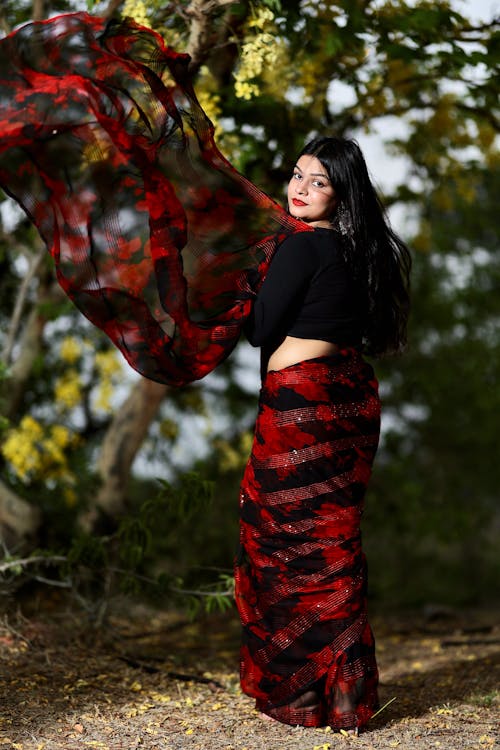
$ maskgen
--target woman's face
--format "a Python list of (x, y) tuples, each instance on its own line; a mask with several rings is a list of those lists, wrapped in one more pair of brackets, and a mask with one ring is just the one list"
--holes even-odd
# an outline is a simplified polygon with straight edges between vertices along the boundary
[(330, 227), (331, 218), (337, 203), (336, 194), (325, 169), (321, 163), (314, 155), (302, 155), (295, 166), (293, 174), (288, 186), (287, 196), (289, 212), (294, 217), (315, 226)]

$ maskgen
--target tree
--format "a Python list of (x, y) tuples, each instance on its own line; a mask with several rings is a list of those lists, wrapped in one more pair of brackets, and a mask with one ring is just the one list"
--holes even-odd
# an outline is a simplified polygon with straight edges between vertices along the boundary
[(500, 371), (500, 252), (495, 217), (499, 175), (498, 167), (487, 170), (478, 164), (470, 173), (470, 189), (464, 194), (461, 183), (448, 182), (448, 203), (444, 206), (439, 184), (427, 198), (415, 244), (423, 249), (415, 257), (413, 280), (413, 309), (409, 351), (394, 370), (392, 362), (383, 372), (385, 412), (387, 426), (381, 459), (376, 469), (367, 516), (368, 555), (373, 549), (375, 589), (383, 600), (399, 591), (399, 599), (410, 603), (416, 594), (408, 585), (409, 573), (420, 596), (435, 602), (469, 603), (479, 600), (488, 601), (495, 584), (497, 550), (499, 465), (495, 459)]
[[(405, 137), (388, 139), (387, 148), (405, 159), (408, 166), (404, 180), (384, 199), (390, 205), (400, 204), (422, 223), (414, 245), (423, 261), (416, 263), (416, 281), (418, 322), (413, 337), (418, 353), (426, 314), (440, 314), (441, 335), (452, 330), (444, 309), (435, 303), (440, 288), (435, 258), (463, 255), (459, 241), (466, 229), (457, 221), (457, 246), (447, 247), (441, 219), (464, 214), (498, 161), (496, 138), (499, 123), (496, 72), (499, 50), (498, 21), (474, 25), (444, 0), (336, 2), (238, 2), (231, 0), (193, 0), (180, 3), (112, 0), (92, 6), (99, 16), (130, 15), (160, 32), (173, 47), (190, 52), (192, 73), (200, 101), (216, 125), (218, 144), (230, 160), (254, 182), (278, 197), (291, 165), (289, 160), (313, 132), (358, 136), (383, 129), (397, 118)], [(208, 409), (213, 391), (217, 394), (219, 412), (239, 409), (238, 418), (225, 427), (230, 443), (251, 423), (248, 400), (234, 375), (231, 361), (221, 371), (225, 388), (208, 381), (177, 392), (126, 376), (105, 340), (88, 326), (68, 305), (54, 283), (50, 265), (31, 227), (5, 200), (0, 240), (2, 345), (4, 350), (3, 411), (7, 418), (3, 439), (4, 478), (0, 484), (0, 520), (9, 547), (37, 535), (45, 544), (55, 540), (40, 535), (40, 524), (61, 514), (91, 529), (103, 514), (114, 520), (133, 504), (129, 481), (133, 461), (154, 418), (160, 415), (149, 435), (150, 447), (166, 441), (171, 453), (185, 415)], [(76, 9), (76, 1), (37, 0), (33, 3), (6, 0), (0, 13), (0, 25), (6, 32), (21, 22)], [(408, 368), (418, 365), (412, 355), (400, 364), (392, 364), (386, 383), (405, 431), (415, 435), (415, 424), (404, 404), (412, 404), (412, 394), (396, 385), (403, 372), (411, 384)], [(383, 451), (384, 466), (397, 473), (405, 464), (398, 441), (389, 437)], [(423, 418), (417, 435), (424, 446), (435, 433), (435, 422)], [(471, 233), (465, 255), (473, 254), (476, 240)]]

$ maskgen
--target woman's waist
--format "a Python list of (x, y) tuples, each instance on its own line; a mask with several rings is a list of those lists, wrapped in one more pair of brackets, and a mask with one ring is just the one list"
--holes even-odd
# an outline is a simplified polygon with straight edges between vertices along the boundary
[(340, 348), (338, 344), (320, 339), (305, 338), (301, 338), (293, 336), (287, 336), (270, 356), (267, 368), (268, 371), (277, 371), (306, 360), (314, 359), (334, 354), (338, 352)]

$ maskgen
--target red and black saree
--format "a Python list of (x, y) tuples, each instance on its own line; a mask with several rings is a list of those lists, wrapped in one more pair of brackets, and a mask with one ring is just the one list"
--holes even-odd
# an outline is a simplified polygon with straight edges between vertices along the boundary
[[(360, 522), (365, 492), (378, 442), (380, 414), (378, 387), (372, 369), (355, 349), (345, 349), (330, 357), (323, 357), (267, 373), (261, 391), (253, 447), (242, 483), (240, 501), (240, 549), (236, 564), (236, 597), (244, 632), (241, 656), (241, 678), (243, 690), (255, 698), (258, 709), (283, 723), (351, 729), (364, 726), (377, 707), (377, 671), (372, 633), (367, 620), (366, 597), (366, 565), (361, 546)], [(310, 689), (319, 696), (313, 707), (297, 709), (290, 705)]]
[[(293, 218), (236, 171), (218, 151), (213, 138), (213, 128), (197, 102), (188, 75), (188, 57), (169, 49), (158, 35), (129, 21), (109, 23), (85, 14), (69, 14), (23, 27), (0, 42), (0, 187), (17, 200), (40, 233), (54, 261), (58, 281), (77, 307), (117, 345), (133, 368), (149, 378), (174, 385), (186, 384), (211, 372), (233, 350), (277, 246), (289, 233), (311, 229)], [(363, 726), (375, 709), (377, 676), (373, 640), (366, 616), (366, 575), (359, 528), (363, 497), (378, 439), (379, 413), (376, 383), (371, 369), (353, 349), (330, 358), (310, 361), (267, 376), (262, 390), (253, 451), (243, 481), (241, 501), (241, 552), (236, 569), (237, 601), (243, 625), (242, 684), (262, 711), (285, 722), (313, 726), (328, 723), (335, 728)], [(318, 692), (318, 706), (296, 711), (289, 704), (310, 688)]]

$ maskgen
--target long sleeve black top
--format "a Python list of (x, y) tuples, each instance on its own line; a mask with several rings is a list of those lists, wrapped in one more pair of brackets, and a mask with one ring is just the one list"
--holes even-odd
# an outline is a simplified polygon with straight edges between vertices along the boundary
[(360, 288), (353, 278), (341, 251), (339, 235), (332, 230), (318, 228), (311, 232), (297, 233), (286, 239), (278, 249), (255, 301), (252, 314), (245, 328), (246, 335), (252, 345), (263, 347), (264, 356), (271, 353), (287, 335), (302, 338), (318, 339), (342, 345), (356, 346), (361, 343), (364, 306)]

